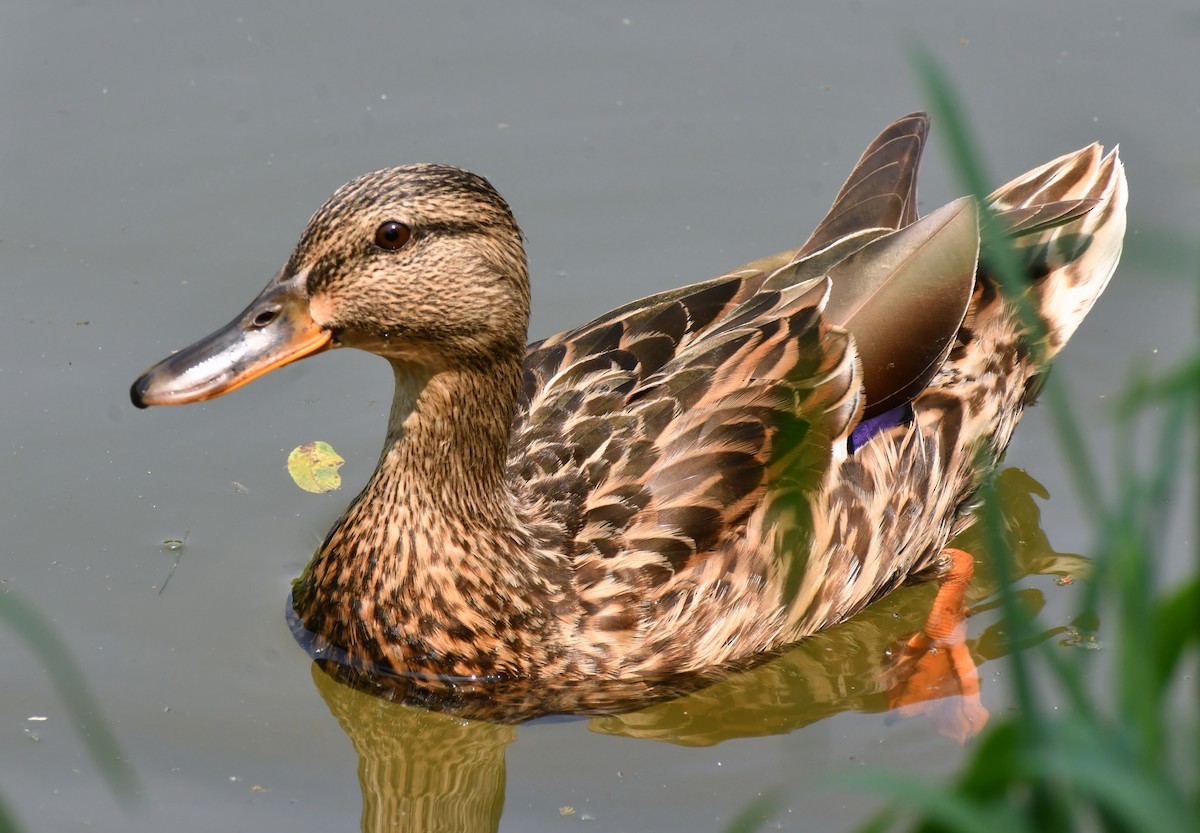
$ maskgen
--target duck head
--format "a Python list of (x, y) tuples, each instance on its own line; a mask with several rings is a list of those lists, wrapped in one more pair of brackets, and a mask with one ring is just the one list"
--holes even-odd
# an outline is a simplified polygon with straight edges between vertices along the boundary
[(395, 364), (416, 364), (431, 374), (445, 368), (482, 365), (523, 355), (529, 311), (529, 284), (521, 235), (508, 204), (484, 178), (457, 168), (435, 165), (418, 165), (387, 169), (362, 176), (341, 187), (311, 218), (288, 262), (253, 302), (230, 324), (150, 368), (132, 386), (131, 399), (139, 407), (201, 401), (227, 393), (278, 367), (336, 346), (356, 347), (386, 357)]

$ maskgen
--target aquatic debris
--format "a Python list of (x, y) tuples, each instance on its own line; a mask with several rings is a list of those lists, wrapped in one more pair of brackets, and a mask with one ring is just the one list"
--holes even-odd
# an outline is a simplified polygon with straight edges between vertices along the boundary
[(1068, 647), (1079, 648), (1087, 650), (1103, 650), (1103, 643), (1093, 634), (1084, 634), (1074, 628), (1070, 628), (1066, 633), (1063, 639), (1059, 640), (1059, 644), (1064, 647)]
[(345, 461), (328, 443), (318, 441), (298, 446), (289, 454), (287, 464), (289, 474), (299, 487), (311, 493), (321, 494), (337, 490), (341, 485), (341, 478), (338, 470)]
[(171, 552), (175, 553), (175, 559), (166, 577), (158, 589), (158, 595), (162, 595), (178, 567), (186, 546), (190, 533), (190, 528), (181, 539), (170, 538), (163, 541), (160, 546), (163, 552)]

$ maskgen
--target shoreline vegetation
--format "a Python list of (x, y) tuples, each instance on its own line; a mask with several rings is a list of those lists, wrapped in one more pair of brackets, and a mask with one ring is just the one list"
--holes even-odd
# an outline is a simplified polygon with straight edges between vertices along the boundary
[[(917, 831), (1075, 831), (1183, 833), (1200, 829), (1200, 792), (1198, 782), (1200, 731), (1195, 710), (1200, 629), (1200, 530), (1193, 530), (1194, 569), (1173, 587), (1164, 587), (1156, 567), (1172, 512), (1188, 511), (1194, 525), (1200, 522), (1200, 505), (1185, 506), (1174, 497), (1195, 493), (1200, 477), (1200, 351), (1156, 378), (1135, 371), (1113, 413), (1117, 428), (1115, 493), (1106, 495), (1094, 461), (1072, 418), (1064, 380), (1052, 374), (1043, 397), (1075, 490), (1088, 515), (1093, 541), (1093, 569), (1087, 583), (1080, 619), (1104, 624), (1095, 637), (1110, 656), (1102, 668), (1095, 667), (1096, 651), (1063, 651), (1057, 644), (1028, 642), (1034, 623), (1019, 602), (991, 482), (985, 484), (980, 520), (1000, 585), (1005, 627), (1013, 644), (1033, 646), (1010, 654), (1007, 668), (1015, 710), (994, 720), (976, 741), (961, 772), (946, 786), (883, 771), (845, 773), (839, 782), (890, 798), (889, 805), (860, 830), (869, 833), (898, 829)], [(950, 138), (953, 166), (971, 194), (986, 194), (982, 162), (965, 124), (965, 114), (945, 76), (927, 53), (917, 49), (914, 62), (940, 126)], [(1172, 273), (1195, 272), (1197, 250), (1180, 244), (1174, 251), (1189, 255), (1170, 266)], [(985, 246), (997, 240), (984, 221)]]

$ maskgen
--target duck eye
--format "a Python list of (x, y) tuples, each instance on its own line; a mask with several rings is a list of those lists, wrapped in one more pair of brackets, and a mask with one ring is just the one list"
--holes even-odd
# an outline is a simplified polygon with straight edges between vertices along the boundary
[(411, 231), (408, 226), (397, 221), (386, 221), (380, 225), (376, 231), (374, 241), (377, 246), (383, 249), (393, 251), (401, 248), (411, 239)]

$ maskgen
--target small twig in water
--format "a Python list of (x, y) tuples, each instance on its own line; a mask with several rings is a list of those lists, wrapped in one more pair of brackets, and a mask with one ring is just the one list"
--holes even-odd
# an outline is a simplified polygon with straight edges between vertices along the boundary
[(180, 563), (190, 532), (190, 528), (185, 534), (184, 539), (168, 539), (163, 542), (163, 548), (168, 551), (174, 551), (176, 556), (167, 576), (162, 583), (158, 591), (158, 595), (162, 595)]

